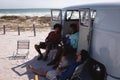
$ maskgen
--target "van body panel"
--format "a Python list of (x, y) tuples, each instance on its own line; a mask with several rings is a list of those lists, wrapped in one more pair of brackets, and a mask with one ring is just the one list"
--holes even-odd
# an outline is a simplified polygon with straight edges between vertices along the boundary
[[(72, 23), (79, 23), (80, 28), (79, 29), (79, 35), (78, 50), (79, 52), (82, 48), (83, 49), (90, 51), (90, 53), (91, 57), (92, 57), (105, 65), (105, 67), (106, 67), (109, 80), (115, 80), (120, 79), (120, 45), (120, 3), (112, 3), (108, 4), (107, 3), (103, 4), (98, 4), (82, 5), (72, 6), (63, 8), (62, 10), (65, 11), (65, 14), (61, 16), (64, 16), (64, 18), (62, 18), (61, 22), (63, 26), (63, 30), (62, 31), (64, 37), (68, 32), (69, 34), (69, 25)], [(81, 15), (80, 15), (78, 20), (72, 21), (73, 20), (66, 21), (66, 17), (67, 11), (72, 10), (73, 10), (77, 11), (82, 12), (80, 11), (85, 9), (90, 9), (90, 13), (88, 23), (89, 26), (85, 27), (82, 23), (81, 25), (82, 19)], [(94, 18), (92, 18), (91, 13), (92, 10), (96, 10), (94, 11), (96, 12)]]

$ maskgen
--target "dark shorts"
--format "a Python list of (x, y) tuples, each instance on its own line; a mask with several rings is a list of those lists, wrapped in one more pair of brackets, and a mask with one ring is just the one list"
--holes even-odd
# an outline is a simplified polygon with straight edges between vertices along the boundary
[(40, 42), (39, 46), (41, 47), (39, 48), (46, 49), (46, 46), (45, 42)]
[(40, 44), (39, 45), (41, 49), (46, 49), (46, 47), (52, 48), (56, 49), (54, 48), (58, 48), (58, 45), (56, 44), (47, 44), (44, 42), (40, 42)]

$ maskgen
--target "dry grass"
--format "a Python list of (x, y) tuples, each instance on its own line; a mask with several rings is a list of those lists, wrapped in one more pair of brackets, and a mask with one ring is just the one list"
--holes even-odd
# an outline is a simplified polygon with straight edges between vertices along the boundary
[[(38, 30), (43, 28), (50, 27), (50, 17), (43, 16), (41, 17), (36, 16), (32, 17), (28, 16), (4, 16), (0, 17), (0, 29), (1, 31), (4, 24), (6, 26), (6, 30), (9, 31), (13, 30), (11, 31), (17, 31), (18, 30), (18, 26), (20, 27), (24, 27), (20, 30), (24, 31), (33, 29), (33, 25), (34, 23), (37, 30), (38, 28)], [(29, 27), (31, 28), (26, 28)]]

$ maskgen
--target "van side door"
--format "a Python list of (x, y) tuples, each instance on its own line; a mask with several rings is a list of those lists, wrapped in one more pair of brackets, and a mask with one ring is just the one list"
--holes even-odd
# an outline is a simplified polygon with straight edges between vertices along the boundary
[(91, 18), (90, 9), (88, 8), (84, 8), (86, 9), (79, 9), (79, 16), (80, 14), (79, 23), (79, 37), (78, 48), (78, 52), (82, 50), (82, 49), (89, 50), (89, 48), (90, 44), (89, 46), (90, 42), (89, 40), (90, 36), (91, 24)]
[(56, 23), (62, 24), (62, 10), (60, 9), (51, 9), (51, 25), (52, 29), (53, 27)]

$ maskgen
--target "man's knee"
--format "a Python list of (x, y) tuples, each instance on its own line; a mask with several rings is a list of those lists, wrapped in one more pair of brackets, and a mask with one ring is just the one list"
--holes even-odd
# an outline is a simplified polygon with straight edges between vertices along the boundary
[(40, 46), (36, 44), (34, 46), (35, 49), (40, 49)]

